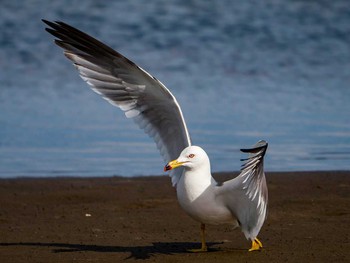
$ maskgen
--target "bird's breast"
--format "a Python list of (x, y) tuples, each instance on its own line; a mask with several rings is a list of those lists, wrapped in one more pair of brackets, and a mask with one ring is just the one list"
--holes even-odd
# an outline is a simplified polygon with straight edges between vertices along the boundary
[(189, 176), (183, 175), (180, 180), (177, 186), (177, 195), (180, 206), (184, 209), (186, 213), (196, 220), (208, 224), (234, 223), (235, 221), (231, 213), (226, 206), (222, 204), (218, 204), (215, 196), (215, 192), (213, 188), (211, 180), (202, 180), (195, 178)]
[(203, 196), (209, 189), (211, 185), (211, 180), (203, 176), (195, 176), (190, 173), (184, 173), (181, 177), (179, 183), (177, 187), (177, 195), (180, 203), (191, 203), (195, 201), (199, 198)]

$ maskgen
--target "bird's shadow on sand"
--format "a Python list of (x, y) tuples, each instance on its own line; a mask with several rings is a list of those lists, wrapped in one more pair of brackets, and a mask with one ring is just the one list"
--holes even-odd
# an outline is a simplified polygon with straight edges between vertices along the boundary
[[(94, 245), (77, 244), (59, 243), (52, 243), (30, 242), (20, 242), (16, 243), (0, 243), (0, 247), (9, 246), (28, 246), (47, 247), (52, 248), (52, 252), (55, 253), (80, 252), (85, 251), (89, 252), (122, 253), (130, 253), (130, 255), (124, 259), (147, 259), (158, 254), (168, 255), (193, 253), (188, 251), (191, 249), (195, 249), (200, 247), (200, 243), (180, 242), (158, 242), (148, 246), (116, 246)], [(208, 248), (208, 252), (221, 251), (217, 248), (212, 247), (219, 244), (224, 244), (221, 242), (212, 242), (207, 244)]]

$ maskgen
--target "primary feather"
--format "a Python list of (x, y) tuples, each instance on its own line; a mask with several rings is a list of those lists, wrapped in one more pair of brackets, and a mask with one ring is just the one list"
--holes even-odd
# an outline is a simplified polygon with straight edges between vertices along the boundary
[(222, 186), (218, 187), (218, 195), (223, 195), (225, 200), (227, 201), (226, 204), (237, 219), (247, 239), (248, 238), (255, 238), (259, 232), (267, 216), (268, 192), (263, 166), (264, 162), (264, 158), (268, 145), (267, 141), (260, 141), (249, 149), (242, 149), (242, 152), (249, 153), (249, 157), (242, 160), (246, 161), (242, 166), (241, 173), (235, 178), (226, 182), (224, 182)]
[[(126, 117), (134, 120), (147, 134), (153, 138), (165, 162), (179, 158), (169, 163), (176, 167), (183, 167), (171, 170), (172, 184), (177, 186), (177, 192), (179, 203), (188, 214), (202, 223), (219, 224), (224, 223), (239, 224), (246, 237), (250, 239), (261, 247), (261, 241), (257, 243), (256, 238), (266, 218), (268, 199), (268, 192), (263, 167), (264, 156), (268, 145), (266, 141), (260, 141), (250, 149), (243, 149), (249, 156), (243, 165), (238, 177), (218, 185), (211, 175), (209, 158), (203, 149), (197, 146), (191, 146), (191, 141), (181, 109), (174, 96), (162, 83), (124, 56), (97, 40), (77, 29), (63, 22), (51, 22), (43, 20), (50, 28), (45, 29), (56, 37), (55, 43), (63, 49), (66, 57), (73, 62), (83, 80), (87, 82), (95, 92), (99, 94), (111, 104), (120, 108), (125, 113)], [(168, 164), (165, 169), (169, 171), (172, 167)]]
[[(185, 148), (191, 145), (191, 141), (181, 109), (176, 99), (168, 89), (159, 81), (144, 70), (128, 59), (108, 46), (79, 30), (63, 22), (53, 22), (42, 20), (51, 28), (46, 28), (47, 31), (56, 37), (55, 43), (63, 49), (66, 57), (73, 62), (83, 80), (87, 82), (95, 92), (99, 94), (110, 103), (124, 111), (127, 118), (132, 118), (149, 136), (153, 138), (165, 162), (175, 159), (181, 152)], [(172, 183), (176, 185), (182, 173), (181, 169), (171, 171)]]

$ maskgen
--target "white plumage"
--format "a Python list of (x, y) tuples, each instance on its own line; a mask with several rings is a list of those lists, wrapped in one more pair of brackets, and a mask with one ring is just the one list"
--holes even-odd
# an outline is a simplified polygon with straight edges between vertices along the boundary
[(249, 157), (243, 166), (240, 175), (233, 179), (223, 183), (216, 182), (211, 174), (209, 158), (203, 149), (197, 146), (192, 146), (188, 130), (180, 107), (176, 99), (168, 89), (159, 81), (134, 63), (106, 45), (77, 29), (62, 22), (51, 22), (43, 20), (50, 28), (45, 29), (56, 37), (55, 43), (63, 49), (66, 57), (73, 62), (83, 80), (87, 82), (95, 92), (99, 94), (111, 104), (118, 107), (154, 140), (160, 152), (167, 164), (164, 170), (170, 170), (173, 186), (176, 186), (178, 200), (182, 208), (193, 218), (201, 222), (202, 238), (202, 247), (199, 251), (207, 251), (204, 235), (205, 224), (224, 224), (239, 225), (246, 237), (252, 241), (252, 250), (260, 250), (262, 245), (257, 236), (266, 218), (268, 199), (266, 182), (263, 167), (263, 160), (268, 144), (264, 141), (260, 141), (251, 149), (241, 150), (249, 153)]

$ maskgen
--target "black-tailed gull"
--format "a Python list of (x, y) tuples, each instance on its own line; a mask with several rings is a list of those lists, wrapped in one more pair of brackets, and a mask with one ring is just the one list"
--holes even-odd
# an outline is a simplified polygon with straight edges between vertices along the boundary
[(92, 89), (113, 105), (124, 111), (127, 118), (131, 118), (150, 136), (154, 139), (161, 154), (167, 164), (163, 170), (170, 171), (172, 183), (176, 188), (178, 201), (183, 209), (193, 218), (201, 223), (202, 245), (200, 249), (192, 251), (207, 251), (205, 239), (205, 224), (229, 224), (235, 226), (240, 226), (247, 239), (251, 240), (252, 246), (248, 251), (260, 250), (262, 245), (257, 236), (266, 218), (268, 199), (268, 192), (263, 167), (263, 160), (268, 144), (264, 141), (260, 141), (250, 149), (244, 149), (249, 155), (242, 167), (241, 172), (236, 178), (222, 183), (216, 182), (211, 174), (210, 161), (205, 151), (200, 147), (191, 145), (191, 141), (181, 109), (176, 99), (168, 89), (159, 81), (127, 58), (99, 41), (77, 29), (63, 22), (51, 22), (43, 20), (50, 28), (45, 29), (56, 37), (55, 43), (63, 49), (65, 56), (73, 62), (81, 77), (90, 85)]

